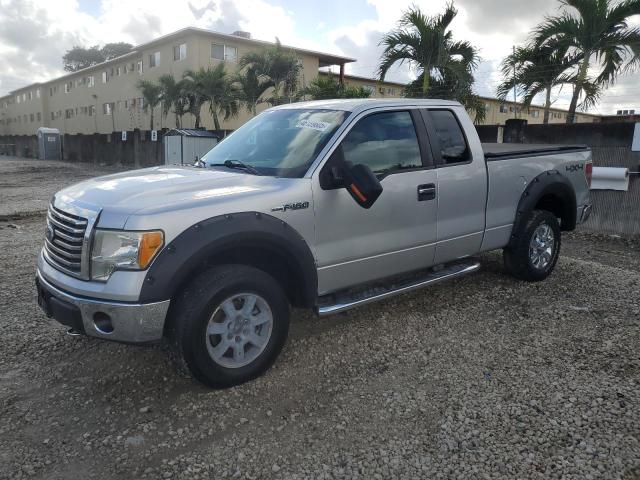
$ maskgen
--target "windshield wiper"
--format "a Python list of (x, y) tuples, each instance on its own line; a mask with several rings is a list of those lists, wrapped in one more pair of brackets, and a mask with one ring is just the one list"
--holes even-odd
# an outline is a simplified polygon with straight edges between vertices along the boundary
[(211, 164), (212, 167), (217, 166), (223, 166), (232, 169), (238, 169), (243, 170), (255, 175), (261, 175), (259, 171), (254, 167), (250, 165), (246, 164), (239, 160), (225, 160), (223, 163)]

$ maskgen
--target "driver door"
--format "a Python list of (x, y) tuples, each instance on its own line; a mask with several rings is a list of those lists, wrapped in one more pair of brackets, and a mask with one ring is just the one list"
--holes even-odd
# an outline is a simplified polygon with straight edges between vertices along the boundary
[(359, 206), (345, 188), (323, 190), (319, 181), (324, 169), (330, 168), (331, 158), (314, 173), (313, 184), (316, 231), (316, 254), (318, 265), (318, 286), (320, 295), (365, 282), (430, 266), (434, 263), (437, 217), (437, 176), (426, 135), (423, 120), (417, 110), (389, 110), (362, 116), (343, 137), (339, 143), (347, 165), (366, 164), (376, 174), (383, 188), (382, 194), (368, 210)]

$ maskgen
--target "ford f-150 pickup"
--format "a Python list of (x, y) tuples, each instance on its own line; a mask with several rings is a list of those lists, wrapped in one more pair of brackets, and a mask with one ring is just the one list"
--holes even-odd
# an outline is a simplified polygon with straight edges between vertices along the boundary
[(331, 100), (284, 105), (264, 111), (222, 141), (193, 165), (156, 167), (95, 178), (63, 189), (52, 198), (47, 217), (45, 245), (38, 257), (36, 279), (39, 303), (45, 313), (75, 333), (134, 344), (168, 339), (180, 362), (200, 381), (217, 388), (239, 384), (264, 373), (275, 360), (286, 342), (291, 307), (314, 309), (321, 317), (478, 270), (477, 254), (502, 248), (506, 271), (522, 281), (543, 281), (553, 271), (560, 251), (561, 231), (571, 231), (590, 214), (589, 189), (592, 166), (590, 149), (580, 146), (481, 144), (472, 122), (459, 102), (435, 100)]

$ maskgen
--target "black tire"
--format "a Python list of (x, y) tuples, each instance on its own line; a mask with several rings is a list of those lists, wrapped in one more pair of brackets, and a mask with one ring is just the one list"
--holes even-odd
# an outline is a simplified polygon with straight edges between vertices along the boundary
[[(241, 384), (260, 376), (274, 363), (286, 341), (289, 327), (290, 307), (287, 297), (276, 280), (266, 273), (258, 269), (242, 265), (224, 265), (210, 268), (196, 277), (177, 297), (171, 311), (169, 339), (175, 358), (181, 367), (186, 367), (195, 379), (213, 388), (225, 388)], [(249, 293), (258, 295), (266, 301), (271, 312), (273, 320), (270, 336), (263, 351), (248, 365), (231, 368), (218, 364), (209, 354), (207, 343), (211, 341), (206, 332), (207, 326), (211, 317), (225, 300), (240, 293)]]
[[(516, 235), (509, 246), (503, 252), (505, 268), (510, 274), (519, 279), (531, 282), (541, 281), (547, 278), (552, 272), (557, 262), (559, 256), (561, 244), (561, 232), (558, 220), (555, 215), (547, 211), (541, 210), (533, 210), (524, 227)], [(542, 267), (537, 267), (532, 261), (530, 257), (530, 246), (533, 237), (537, 229), (544, 224), (548, 225), (551, 229), (553, 233), (554, 239), (551, 257), (547, 264)]]

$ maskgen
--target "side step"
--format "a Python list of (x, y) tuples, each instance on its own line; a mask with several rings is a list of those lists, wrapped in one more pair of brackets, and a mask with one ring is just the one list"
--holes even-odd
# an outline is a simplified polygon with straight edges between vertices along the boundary
[(386, 284), (377, 283), (361, 290), (354, 291), (353, 289), (320, 297), (316, 310), (318, 315), (323, 317), (338, 313), (407, 292), (425, 287), (477, 271), (481, 267), (479, 262), (469, 260), (447, 265), (437, 270), (433, 269), (420, 272), (409, 277), (405, 277)]

